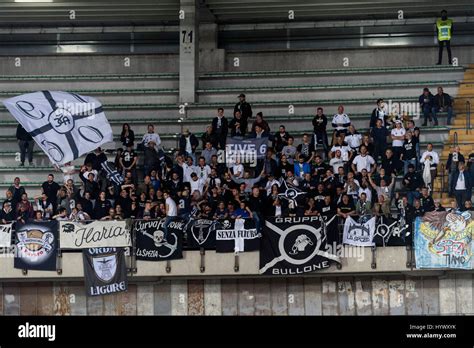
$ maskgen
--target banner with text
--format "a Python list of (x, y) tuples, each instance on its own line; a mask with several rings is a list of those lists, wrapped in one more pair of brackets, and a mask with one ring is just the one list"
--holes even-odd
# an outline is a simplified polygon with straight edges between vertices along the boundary
[(130, 230), (128, 222), (126, 221), (95, 221), (90, 223), (86, 223), (62, 221), (60, 223), (60, 233), (61, 249), (78, 249), (104, 247), (124, 247), (131, 246), (131, 241)]
[(293, 275), (311, 272), (330, 267), (331, 262), (340, 262), (339, 257), (326, 248), (326, 224), (319, 216), (309, 216), (307, 217), (282, 217), (266, 218), (262, 241), (262, 246), (260, 252), (260, 273), (271, 275)]
[(344, 225), (343, 238), (343, 244), (351, 245), (356, 246), (372, 246), (374, 237), (375, 229), (376, 218), (374, 217), (364, 223), (360, 223), (356, 222), (351, 216), (347, 217)]
[(119, 292), (127, 291), (128, 287), (127, 275), (124, 252), (124, 248), (91, 248), (83, 250), (83, 259), (85, 280), (86, 292), (88, 296), (95, 296), (111, 294)]
[(136, 256), (137, 260), (152, 261), (161, 261), (175, 259), (180, 259), (183, 257), (182, 252), (182, 248), (183, 234), (185, 229), (186, 223), (184, 220), (177, 218), (175, 220), (168, 223), (167, 230), (167, 236), (165, 236), (165, 229), (164, 227), (165, 219), (155, 220), (137, 220), (134, 224), (134, 230), (136, 238)]
[(245, 138), (245, 139), (234, 137), (229, 137), (226, 142), (225, 153), (225, 163), (229, 164), (238, 162), (244, 164), (256, 164), (256, 160), (264, 159), (267, 151), (268, 143), (268, 137), (260, 138)]
[(50, 221), (46, 222), (16, 223), (15, 233), (16, 251), (14, 262), (14, 268), (29, 270), (56, 270), (56, 259), (58, 251), (57, 228), (57, 221)]
[(422, 217), (418, 217), (415, 221), (414, 236), (416, 268), (441, 268), (472, 269), (472, 236), (474, 228), (474, 221), (470, 211), (462, 212), (445, 212), (428, 212)]
[(216, 232), (216, 252), (234, 252), (236, 253), (246, 251), (254, 251), (260, 249), (260, 239), (261, 235), (256, 231), (254, 219), (241, 219), (229, 220), (220, 220)]

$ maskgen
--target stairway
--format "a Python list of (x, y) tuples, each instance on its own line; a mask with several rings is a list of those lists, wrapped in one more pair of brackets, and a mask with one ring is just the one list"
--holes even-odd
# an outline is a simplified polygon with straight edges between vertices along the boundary
[(448, 176), (443, 174), (446, 162), (450, 153), (457, 142), (461, 152), (467, 161), (468, 155), (474, 152), (474, 143), (473, 118), (474, 114), (471, 112), (470, 122), (471, 126), (468, 127), (467, 107), (466, 104), (468, 100), (471, 104), (471, 111), (474, 100), (474, 64), (470, 64), (466, 70), (462, 82), (460, 83), (458, 93), (454, 101), (454, 115), (456, 116), (450, 127), (449, 136), (440, 155), (440, 165), (438, 168), (438, 176), (435, 181), (434, 185), (433, 198), (441, 200), (443, 206), (448, 207), (454, 198), (448, 196)]

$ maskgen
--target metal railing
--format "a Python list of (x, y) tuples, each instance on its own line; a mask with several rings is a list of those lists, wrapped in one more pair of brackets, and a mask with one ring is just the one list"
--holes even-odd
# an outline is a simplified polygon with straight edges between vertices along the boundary
[(459, 142), (458, 144), (458, 134), (456, 130), (454, 133), (453, 147), (454, 145), (454, 147), (458, 146)]
[(442, 164), (441, 167), (441, 188), (440, 186), (441, 193), (445, 192), (445, 173), (446, 167), (445, 169), (445, 164)]
[(466, 102), (466, 134), (470, 134), (469, 133), (471, 129), (471, 103), (468, 99)]

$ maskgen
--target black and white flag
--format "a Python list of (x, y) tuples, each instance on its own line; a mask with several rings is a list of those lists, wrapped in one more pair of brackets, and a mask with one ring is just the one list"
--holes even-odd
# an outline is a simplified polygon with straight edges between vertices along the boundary
[(346, 219), (344, 226), (343, 239), (343, 243), (348, 245), (359, 246), (372, 246), (375, 230), (376, 218), (374, 217), (367, 221), (363, 223), (359, 223), (357, 222), (349, 216)]
[(123, 248), (91, 248), (83, 250), (83, 259), (85, 280), (86, 292), (88, 296), (95, 296), (111, 294), (128, 290), (128, 286), (127, 273), (126, 268), (124, 250)]
[(124, 179), (123, 175), (116, 170), (115, 165), (111, 162), (105, 161), (101, 163), (101, 167), (103, 170), (106, 176), (106, 178), (117, 186), (123, 184), (124, 180)]
[(255, 222), (251, 219), (236, 219), (234, 220), (227, 219), (223, 220), (220, 220), (216, 232), (216, 252), (233, 252), (237, 253), (245, 251), (252, 251), (259, 250), (260, 246), (260, 238), (261, 236), (257, 231), (255, 227)]
[(12, 233), (12, 229), (13, 223), (8, 223), (10, 224), (0, 224), (0, 248), (5, 247), (10, 247), (11, 245)]
[(218, 226), (220, 226), (219, 222), (215, 220), (203, 219), (190, 219), (186, 226), (187, 240), (187, 247), (191, 249), (198, 249), (203, 248), (207, 250), (212, 250), (216, 249), (216, 230)]
[(328, 248), (332, 248), (332, 250), (336, 250), (338, 246), (342, 244), (339, 232), (338, 223), (338, 216), (336, 215), (332, 215), (331, 217), (327, 216), (322, 216), (322, 218), (325, 224), (326, 246)]
[(22, 224), (16, 223), (15, 239), (16, 243), (16, 250), (14, 262), (14, 268), (30, 270), (39, 270), (52, 271), (56, 270), (56, 260), (58, 249), (58, 232), (57, 221), (50, 221), (48, 222), (38, 222)]
[(411, 233), (411, 226), (403, 219), (398, 219), (388, 218), (384, 216), (381, 216), (376, 228), (373, 240), (376, 246), (402, 246), (406, 245), (406, 239)]
[(295, 207), (302, 204), (306, 196), (307, 192), (302, 190), (295, 186), (289, 185), (285, 180), (281, 179), (280, 180), (279, 192), (278, 196), (280, 199), (284, 199), (288, 201), (289, 205)]
[(168, 234), (166, 238), (164, 228), (165, 219), (155, 220), (136, 220), (134, 226), (134, 231), (136, 238), (136, 256), (137, 260), (152, 261), (160, 261), (183, 258), (182, 251), (183, 235), (186, 223), (181, 219), (177, 218), (168, 224)]
[(39, 146), (48, 156), (51, 161), (58, 165), (63, 165), (95, 149), (105, 143), (113, 141), (113, 133), (104, 113), (100, 102), (94, 98), (61, 91), (42, 91), (22, 95), (7, 99), (2, 102), (13, 116), (34, 139)]
[(330, 267), (332, 262), (340, 262), (339, 257), (335, 254), (335, 250), (331, 251), (326, 249), (326, 235), (324, 222), (318, 216), (309, 216), (307, 217), (280, 217), (268, 218), (265, 222), (265, 228), (263, 233), (261, 250), (260, 251), (260, 273), (271, 275), (293, 275), (311, 272)]

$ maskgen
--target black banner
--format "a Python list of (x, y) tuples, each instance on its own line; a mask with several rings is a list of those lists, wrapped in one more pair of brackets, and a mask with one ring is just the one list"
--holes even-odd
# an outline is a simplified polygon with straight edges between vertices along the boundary
[(403, 218), (395, 219), (389, 217), (381, 216), (377, 224), (373, 240), (376, 246), (402, 246), (406, 245), (407, 238), (411, 233), (411, 224), (408, 224)]
[(219, 222), (215, 220), (203, 219), (190, 219), (186, 226), (187, 242), (187, 247), (190, 249), (198, 249), (203, 248), (207, 250), (212, 250), (216, 249), (216, 229), (220, 226)]
[(124, 251), (124, 248), (91, 248), (83, 250), (83, 259), (85, 280), (86, 292), (88, 296), (95, 296), (111, 294), (128, 290), (128, 285)]
[(164, 225), (166, 219), (156, 220), (139, 220), (135, 221), (134, 228), (136, 239), (136, 256), (137, 260), (152, 261), (160, 261), (183, 258), (182, 252), (183, 234), (186, 224), (182, 219), (177, 218), (168, 223), (168, 231), (166, 239)]
[(233, 252), (254, 251), (260, 249), (260, 239), (261, 235), (258, 233), (255, 227), (255, 222), (251, 219), (226, 219), (224, 220), (220, 220), (216, 230), (216, 252)]
[(58, 249), (58, 230), (57, 221), (50, 221), (48, 222), (29, 222), (24, 224), (16, 223), (15, 239), (16, 249), (14, 263), (14, 267), (19, 269), (52, 271), (56, 270), (56, 260)]
[(333, 261), (339, 262), (339, 257), (335, 255), (336, 251), (326, 246), (326, 234), (324, 222), (317, 216), (304, 217), (268, 218), (265, 223), (260, 254), (260, 273), (270, 275), (291, 275), (307, 273), (330, 267)]

